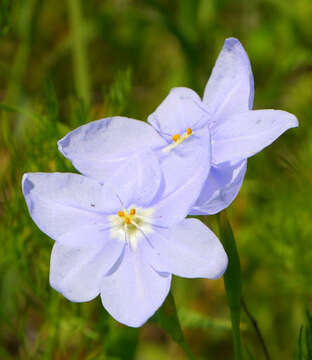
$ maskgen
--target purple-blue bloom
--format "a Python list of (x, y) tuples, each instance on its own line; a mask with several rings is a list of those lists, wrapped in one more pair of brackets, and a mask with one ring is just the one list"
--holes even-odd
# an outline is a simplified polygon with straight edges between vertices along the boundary
[(130, 326), (140, 326), (154, 313), (164, 300), (170, 288), (171, 274), (186, 277), (216, 278), (222, 275), (227, 265), (227, 257), (218, 239), (206, 226), (196, 219), (185, 219), (188, 214), (215, 214), (231, 203), (240, 189), (246, 170), (247, 159), (271, 143), (286, 130), (299, 124), (293, 115), (283, 111), (269, 110), (251, 110), (253, 102), (253, 78), (248, 57), (238, 40), (232, 38), (226, 40), (206, 87), (203, 100), (191, 89), (175, 88), (148, 119), (150, 124), (123, 117), (113, 117), (91, 122), (72, 131), (58, 142), (59, 149), (83, 175), (67, 173), (30, 173), (23, 176), (23, 191), (31, 216), (39, 228), (56, 241), (51, 256), (50, 284), (71, 301), (88, 301), (100, 294), (104, 307), (119, 321)]
[(37, 226), (45, 233), (56, 241), (52, 250), (50, 266), (50, 285), (71, 301), (80, 302), (90, 301), (100, 294), (103, 306), (119, 322), (135, 327), (142, 325), (159, 308), (170, 290), (171, 274), (190, 278), (199, 277), (215, 279), (223, 275), (227, 265), (227, 256), (217, 237), (202, 223), (196, 219), (185, 219), (194, 200), (193, 187), (197, 187), (195, 180), (187, 183), (168, 194), (164, 192), (160, 167), (150, 167), (146, 173), (142, 168), (142, 176), (135, 178), (143, 181), (132, 182), (131, 169), (125, 167), (122, 173), (115, 177), (116, 183), (109, 181), (102, 183), (83, 175), (68, 173), (26, 173), (23, 178), (23, 191), (30, 214)]
[[(239, 41), (233, 37), (226, 40), (213, 69), (211, 76), (207, 83), (202, 101), (192, 89), (182, 88), (174, 88), (156, 110), (148, 119), (152, 126), (162, 135), (185, 134), (185, 129), (192, 128), (194, 135), (200, 137), (200, 132), (209, 129), (210, 141), (205, 144), (211, 150), (211, 167), (199, 197), (190, 213), (195, 215), (208, 214), (214, 214), (229, 206), (236, 196), (242, 184), (246, 169), (247, 159), (269, 145), (284, 132), (290, 128), (298, 126), (298, 122), (295, 116), (285, 111), (269, 110), (252, 110), (254, 94), (254, 84), (252, 72), (248, 56)], [(185, 138), (185, 142), (190, 140)]]

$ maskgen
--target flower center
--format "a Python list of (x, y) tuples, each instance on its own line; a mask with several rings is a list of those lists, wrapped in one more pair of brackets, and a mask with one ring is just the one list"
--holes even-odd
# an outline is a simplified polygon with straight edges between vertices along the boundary
[(140, 225), (141, 221), (140, 216), (136, 216), (136, 210), (135, 208), (131, 208), (129, 212), (126, 210), (121, 210), (117, 212), (118, 216), (122, 219), (123, 223), (124, 226), (133, 225), (135, 226), (136, 224)]
[(168, 152), (183, 142), (192, 135), (193, 132), (191, 128), (187, 128), (187, 129), (183, 135), (182, 133), (182, 137), (180, 134), (176, 134), (172, 136), (172, 140), (173, 142), (162, 150), (164, 152)]
[(109, 218), (111, 225), (111, 236), (119, 240), (124, 241), (130, 244), (133, 249), (136, 249), (139, 239), (143, 237), (152, 232), (152, 224), (151, 226), (152, 215), (154, 211), (152, 208), (141, 208), (132, 206), (129, 210), (125, 209), (118, 211), (116, 215), (111, 215)]

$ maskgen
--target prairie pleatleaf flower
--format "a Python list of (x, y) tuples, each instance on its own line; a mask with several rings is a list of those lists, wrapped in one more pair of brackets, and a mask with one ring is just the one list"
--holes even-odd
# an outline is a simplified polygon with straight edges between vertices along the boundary
[(128, 175), (124, 174), (123, 181), (118, 184), (102, 184), (97, 181), (82, 175), (70, 173), (26, 173), (23, 178), (23, 191), (30, 214), (37, 226), (55, 241), (50, 261), (50, 283), (53, 288), (61, 293), (68, 299), (75, 302), (82, 302), (91, 300), (100, 294), (104, 308), (119, 322), (135, 327), (142, 325), (159, 308), (170, 290), (171, 274), (189, 278), (200, 277), (215, 279), (223, 275), (227, 265), (227, 256), (217, 237), (198, 219), (184, 219), (189, 212), (192, 201), (192, 184), (180, 188), (165, 197), (161, 189), (161, 171), (144, 174), (146, 181), (140, 183), (128, 182)]
[[(203, 138), (203, 132), (208, 131), (210, 135), (210, 141), (207, 140), (205, 145), (211, 152), (210, 171), (204, 183), (200, 194), (191, 211), (193, 215), (215, 214), (229, 206), (236, 196), (242, 184), (246, 170), (247, 159), (269, 145), (283, 133), (290, 128), (298, 126), (298, 122), (295, 116), (287, 112), (278, 110), (252, 110), (254, 94), (254, 81), (249, 59), (247, 54), (239, 41), (234, 38), (230, 38), (225, 41), (222, 51), (219, 55), (205, 88), (202, 100), (193, 90), (186, 88), (174, 88), (165, 99), (148, 119), (149, 123), (155, 128), (158, 133), (170, 140), (173, 135), (169, 149), (179, 146), (181, 140), (176, 140), (178, 133), (185, 142)], [(192, 129), (191, 135), (187, 137), (187, 129)]]

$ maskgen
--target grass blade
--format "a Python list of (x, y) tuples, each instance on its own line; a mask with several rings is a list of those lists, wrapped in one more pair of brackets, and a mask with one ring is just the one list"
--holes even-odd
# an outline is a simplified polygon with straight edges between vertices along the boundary
[(232, 329), (234, 346), (235, 360), (239, 360), (243, 359), (240, 331), (241, 296), (241, 272), (239, 256), (231, 226), (227, 218), (226, 212), (223, 211), (219, 214), (218, 219), (220, 234), (220, 238), (222, 242), (229, 259), (228, 267), (224, 275), (224, 283), (231, 315)]

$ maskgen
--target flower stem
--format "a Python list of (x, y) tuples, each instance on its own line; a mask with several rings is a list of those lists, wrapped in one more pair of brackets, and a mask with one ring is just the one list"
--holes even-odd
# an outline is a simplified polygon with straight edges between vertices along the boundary
[(83, 101), (86, 106), (90, 106), (90, 87), (88, 73), (86, 50), (86, 43), (83, 18), (81, 12), (81, 5), (80, 0), (68, 0), (68, 5), (70, 21), (71, 28), (73, 41), (73, 56), (75, 76), (76, 90), (78, 95)]
[(234, 348), (235, 360), (239, 360), (243, 359), (242, 344), (241, 345), (240, 326), (241, 300), (241, 272), (239, 256), (231, 226), (227, 218), (226, 212), (222, 211), (218, 217), (220, 236), (222, 242), (229, 259), (228, 267), (224, 275), (224, 283), (231, 315), (232, 329)]
[(161, 307), (156, 314), (156, 319), (159, 324), (172, 338), (183, 350), (189, 360), (196, 360), (195, 356), (192, 352), (184, 337), (179, 321), (175, 303), (174, 298), (170, 291), (164, 303)]

